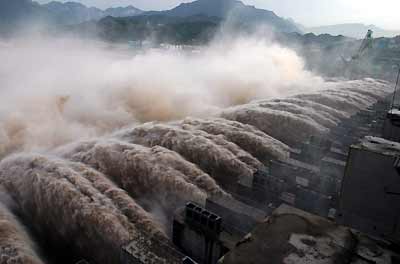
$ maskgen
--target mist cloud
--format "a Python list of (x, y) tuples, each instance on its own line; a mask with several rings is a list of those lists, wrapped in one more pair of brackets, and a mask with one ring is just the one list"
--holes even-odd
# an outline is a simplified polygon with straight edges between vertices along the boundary
[(78, 139), (99, 136), (125, 126), (155, 120), (160, 121), (180, 119), (189, 116), (205, 117), (218, 113), (221, 108), (249, 102), (254, 99), (283, 96), (320, 89), (323, 83), (322, 79), (304, 70), (304, 62), (295, 52), (268, 41), (253, 38), (245, 39), (239, 38), (228, 43), (223, 41), (214, 42), (197, 53), (190, 53), (151, 49), (134, 54), (122, 48), (110, 47), (103, 43), (69, 38), (27, 37), (1, 43), (0, 58), (8, 63), (0, 64), (0, 95), (3, 99), (0, 108), (0, 153), (7, 153), (18, 149), (33, 150), (45, 150)]

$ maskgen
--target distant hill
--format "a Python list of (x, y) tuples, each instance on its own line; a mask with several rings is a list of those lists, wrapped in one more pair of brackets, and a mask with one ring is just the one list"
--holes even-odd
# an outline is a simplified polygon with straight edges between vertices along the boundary
[(144, 11), (133, 6), (126, 6), (128, 7), (123, 7), (109, 8), (104, 11), (104, 15), (108, 16), (119, 17), (126, 17), (139, 15), (143, 13)]
[(46, 14), (41, 6), (37, 3), (30, 0), (18, 0), (6, 1), (2, 0), (0, 3), (0, 29), (10, 27), (17, 26), (21, 20), (26, 20), (34, 18), (39, 18), (45, 16)]
[(306, 29), (307, 32), (311, 32), (318, 35), (320, 34), (341, 35), (354, 38), (361, 39), (365, 37), (367, 31), (370, 29), (374, 31), (374, 37), (393, 37), (397, 35), (400, 35), (400, 31), (391, 31), (382, 29), (374, 25), (368, 25), (357, 23), (352, 24), (344, 24), (325, 26), (315, 27)]
[(223, 19), (228, 19), (228, 21), (233, 23), (238, 22), (242, 24), (255, 25), (268, 25), (277, 31), (284, 32), (302, 32), (292, 21), (281, 18), (271, 11), (262, 9), (258, 9), (253, 6), (249, 6), (240, 1), (234, 0), (198, 0), (190, 3), (183, 3), (173, 9), (164, 11), (152, 11), (144, 13), (144, 15), (160, 15), (180, 17), (186, 17), (198, 15), (201, 15), (213, 17), (217, 17)]
[(67, 2), (63, 3), (54, 1), (46, 4), (41, 5), (31, 0), (0, 0), (0, 33), (12, 32), (17, 26), (29, 24), (34, 21), (45, 22), (50, 22), (51, 25), (67, 25), (78, 24), (86, 21), (97, 20), (109, 16), (119, 17), (128, 16), (140, 15), (143, 11), (132, 6), (125, 7), (111, 8), (103, 10), (93, 7), (88, 7), (76, 2)]
[(63, 3), (54, 1), (47, 4), (41, 5), (42, 10), (48, 13), (49, 18), (54, 22), (58, 24), (75, 24), (94, 19), (99, 19), (105, 16), (104, 11), (97, 8), (91, 7), (87, 7), (82, 4), (74, 2), (69, 2)]
[(17, 31), (20, 27), (31, 26), (33, 21), (37, 22), (48, 21), (49, 19), (49, 15), (47, 11), (39, 4), (30, 0), (0, 0), (0, 36), (7, 36), (12, 34)]
[(133, 16), (141, 14), (143, 11), (139, 9), (132, 6), (112, 8), (110, 8), (103, 10), (93, 7), (86, 7), (85, 5), (75, 2), (67, 2), (63, 3), (54, 1), (47, 4), (42, 5), (42, 8), (44, 8), (52, 18), (55, 21), (60, 24), (66, 25), (71, 24), (78, 24), (87, 21), (94, 20), (98, 20), (107, 16), (120, 17)]
[(203, 44), (211, 40), (218, 29), (221, 22), (220, 18), (200, 15), (185, 17), (174, 17), (162, 15), (139, 15), (131, 17), (122, 17), (118, 18), (109, 16), (97, 22), (93, 21), (83, 23), (79, 25), (71, 26), (67, 29), (72, 33), (83, 34), (90, 37), (98, 37), (104, 40), (114, 42), (136, 42), (140, 43), (144, 41), (150, 40), (154, 43), (189, 44)]

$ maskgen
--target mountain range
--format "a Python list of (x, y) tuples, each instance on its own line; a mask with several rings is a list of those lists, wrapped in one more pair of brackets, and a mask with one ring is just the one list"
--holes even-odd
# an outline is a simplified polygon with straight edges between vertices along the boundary
[(94, 21), (87, 22), (77, 26), (70, 27), (70, 30), (79, 34), (90, 34), (108, 41), (117, 41), (124, 42), (141, 41), (149, 39), (157, 43), (201, 44), (206, 43), (212, 39), (215, 34), (222, 25), (225, 32), (234, 34), (243, 33), (252, 33), (260, 27), (267, 28), (272, 31), (283, 33), (301, 32), (293, 22), (277, 16), (274, 12), (249, 6), (238, 0), (198, 0), (190, 3), (184, 3), (172, 9), (163, 11), (148, 11), (135, 16), (125, 17), (105, 17), (96, 22)]
[[(291, 19), (286, 19), (277, 15), (272, 11), (257, 8), (253, 6), (247, 5), (238, 0), (199, 0), (188, 3), (183, 3), (169, 10), (159, 11), (143, 11), (133, 6), (110, 8), (104, 10), (94, 7), (88, 7), (82, 4), (75, 2), (59, 2), (55, 1), (45, 4), (40, 4), (31, 0), (0, 0), (0, 34), (12, 32), (19, 26), (23, 26), (33, 24), (32, 22), (41, 22), (53, 26), (63, 26), (78, 25), (87, 21), (97, 22), (100, 26), (111, 23), (112, 19), (107, 17), (121, 18), (119, 17), (139, 17), (131, 22), (141, 20), (157, 20), (161, 18), (169, 23), (173, 23), (174, 17), (181, 18), (194, 18), (201, 16), (204, 21), (207, 16), (210, 23), (215, 23), (217, 19), (224, 22), (225, 26), (229, 25), (234, 29), (245, 27), (262, 26), (266, 25), (277, 32), (283, 32), (290, 33), (294, 32), (301, 33), (311, 32), (317, 35), (322, 34), (329, 34), (335, 36), (341, 35), (354, 38), (360, 39), (364, 37), (368, 29), (374, 30), (374, 37), (392, 37), (400, 34), (400, 32), (384, 30), (373, 25), (355, 24), (344, 24), (307, 28)], [(114, 24), (123, 23), (129, 23), (129, 19), (124, 20), (116, 20)], [(100, 23), (104, 18), (109, 18), (101, 23)], [(182, 23), (182, 19), (178, 21)]]
[(28, 24), (32, 21), (46, 22), (52, 25), (74, 25), (89, 21), (97, 21), (109, 16), (115, 17), (150, 16), (185, 17), (190, 17), (199, 15), (209, 17), (216, 17), (224, 20), (229, 19), (230, 22), (251, 25), (268, 25), (274, 30), (284, 32), (301, 32), (297, 26), (291, 21), (277, 16), (274, 12), (249, 6), (240, 1), (234, 0), (199, 0), (189, 3), (182, 4), (170, 10), (160, 11), (150, 11), (146, 12), (132, 6), (125, 7), (111, 8), (104, 10), (93, 7), (87, 7), (82, 4), (74, 2), (69, 2), (63, 3), (54, 1), (46, 4), (39, 4), (31, 0), (2, 0), (0, 3), (0, 29), (6, 30), (22, 24)]
[(268, 10), (255, 8), (254, 6), (245, 5), (243, 2), (236, 0), (199, 0), (189, 3), (183, 3), (176, 7), (170, 10), (154, 12), (146, 12), (145, 15), (156, 15), (154, 14), (179, 17), (188, 17), (198, 15), (203, 15), (211, 17), (217, 17), (235, 24), (238, 22), (241, 24), (254, 25), (260, 26), (261, 25), (268, 25), (274, 30), (281, 32), (301, 32), (301, 30), (291, 21), (278, 16), (273, 12)]

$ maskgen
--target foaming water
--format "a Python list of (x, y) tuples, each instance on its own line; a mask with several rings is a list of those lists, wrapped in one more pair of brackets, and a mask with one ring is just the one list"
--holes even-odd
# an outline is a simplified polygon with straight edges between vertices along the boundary
[(268, 160), (273, 158), (281, 160), (284, 160), (288, 158), (290, 149), (288, 146), (266, 134), (252, 126), (243, 124), (242, 123), (220, 118), (202, 119), (187, 118), (181, 122), (184, 125), (188, 125), (193, 129), (201, 130), (213, 135), (222, 135), (226, 137), (226, 139), (238, 145), (238, 146), (252, 155), (262, 162), (266, 162)]
[(4, 204), (0, 204), (0, 263), (33, 264), (42, 264), (44, 263), (36, 253), (34, 244), (26, 233), (24, 229), (15, 217)]
[[(228, 108), (221, 112), (221, 117), (246, 124), (252, 125), (269, 135), (289, 145), (298, 143), (308, 139), (310, 135), (326, 135), (331, 127), (336, 123), (355, 114), (359, 111), (367, 108), (390, 93), (391, 87), (389, 83), (367, 79), (356, 81), (343, 81), (335, 83), (327, 83), (323, 85), (324, 89), (310, 93), (306, 93), (290, 97), (277, 100), (257, 100), (247, 104)], [(378, 91), (373, 95), (373, 91)], [(334, 115), (334, 119), (329, 117)]]
[(81, 255), (100, 263), (115, 263), (119, 261), (121, 246), (136, 239), (140, 242), (140, 237), (155, 238), (161, 241), (167, 241), (167, 238), (148, 213), (142, 209), (139, 205), (122, 190), (116, 188), (114, 184), (100, 173), (80, 164), (41, 155), (24, 155), (8, 158), (0, 164), (0, 182), (16, 202), (23, 217), (33, 223), (37, 233), (47, 238), (54, 243), (61, 245), (65, 243), (74, 241), (73, 246)]

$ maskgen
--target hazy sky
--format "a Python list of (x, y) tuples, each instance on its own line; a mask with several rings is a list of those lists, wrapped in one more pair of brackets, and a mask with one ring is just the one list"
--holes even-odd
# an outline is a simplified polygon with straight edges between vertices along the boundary
[[(393, 29), (400, 30), (400, 0), (242, 0), (247, 4), (254, 5), (257, 7), (271, 10), (284, 17), (290, 17), (307, 26), (311, 26), (333, 24), (353, 22), (359, 22), (367, 24), (372, 24), (389, 29)], [(145, 10), (157, 10), (171, 8), (182, 2), (190, 2), (194, 0), (69, 0), (80, 2), (86, 5), (104, 8), (112, 6), (120, 6), (133, 5)], [(49, 0), (39, 0), (39, 2), (49, 2)]]

